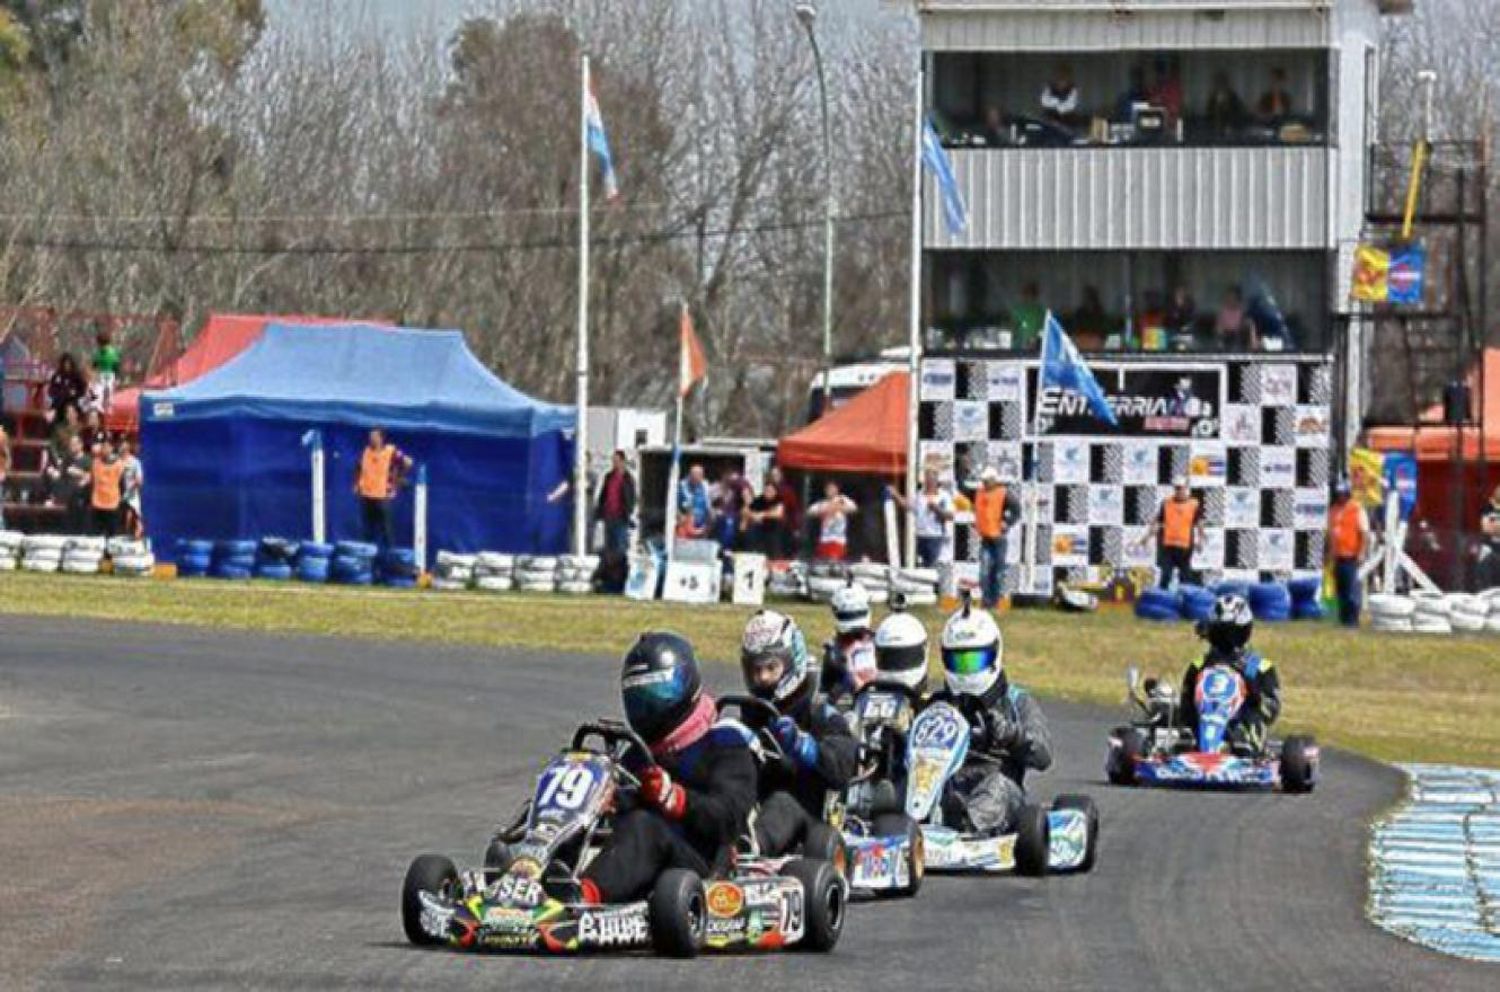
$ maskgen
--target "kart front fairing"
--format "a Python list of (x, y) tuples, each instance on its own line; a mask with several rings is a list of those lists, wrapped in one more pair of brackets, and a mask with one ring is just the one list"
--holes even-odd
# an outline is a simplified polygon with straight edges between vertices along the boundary
[(1135, 770), (1139, 784), (1191, 788), (1212, 788), (1275, 789), (1280, 781), (1279, 764), (1269, 757), (1249, 757), (1220, 752), (1188, 752), (1156, 755), (1137, 762)]

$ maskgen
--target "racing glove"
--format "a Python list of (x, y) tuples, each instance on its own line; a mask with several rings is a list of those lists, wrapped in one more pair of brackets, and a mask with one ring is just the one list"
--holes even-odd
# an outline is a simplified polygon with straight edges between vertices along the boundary
[(1010, 719), (1002, 713), (991, 710), (983, 714), (983, 724), (989, 747), (1001, 751), (1016, 751), (1024, 741), (1024, 728), (1017, 722)]
[(786, 755), (803, 768), (812, 769), (817, 763), (819, 751), (816, 739), (799, 728), (791, 717), (781, 716), (771, 725), (771, 732)]
[(681, 785), (673, 782), (670, 775), (659, 766), (653, 766), (641, 774), (640, 798), (644, 803), (659, 810), (667, 817), (674, 820), (681, 819), (685, 812), (687, 801), (686, 791)]

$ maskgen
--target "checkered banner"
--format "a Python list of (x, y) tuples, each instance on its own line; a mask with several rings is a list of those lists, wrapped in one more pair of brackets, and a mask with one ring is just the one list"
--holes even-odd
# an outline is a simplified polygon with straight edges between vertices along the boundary
[[(930, 358), (922, 364), (918, 424), (920, 462), (968, 484), (990, 465), (1008, 485), (1021, 485), (1027, 458), (1034, 459), (1038, 527), (1035, 589), (1023, 590), (1021, 568), (1007, 569), (1007, 591), (1049, 592), (1057, 582), (1097, 583), (1122, 570), (1155, 566), (1155, 550), (1145, 538), (1175, 476), (1186, 476), (1202, 503), (1206, 538), (1193, 557), (1201, 579), (1262, 581), (1321, 575), (1331, 464), (1332, 363), (1328, 360), (1204, 360), (1092, 363), (1095, 375), (1121, 421), (1119, 430), (1086, 415), (1074, 401), (1048, 393), (1038, 396), (1036, 360)], [(949, 549), (954, 578), (977, 577), (979, 542), (971, 523), (960, 521)], [(1019, 564), (1020, 530), (1010, 542), (1011, 562)], [(1043, 430), (1033, 437), (1032, 428), (1039, 412)]]

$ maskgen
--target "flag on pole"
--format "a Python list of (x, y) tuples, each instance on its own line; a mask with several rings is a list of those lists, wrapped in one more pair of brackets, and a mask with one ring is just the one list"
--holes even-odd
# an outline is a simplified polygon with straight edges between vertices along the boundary
[(619, 197), (619, 188), (608, 140), (598, 103), (590, 80), (586, 100), (586, 128), (588, 145), (590, 149), (600, 160), (606, 199), (613, 201)]
[(1119, 426), (1118, 420), (1096, 379), (1079, 352), (1050, 310), (1046, 313), (1039, 388), (1055, 387), (1076, 393), (1085, 398), (1095, 416), (1115, 427)]
[(949, 159), (929, 118), (924, 120), (922, 140), (922, 159), (927, 168), (933, 172), (941, 194), (947, 230), (951, 236), (963, 233), (967, 226), (966, 208), (956, 182)]
[(688, 307), (684, 304), (681, 310), (680, 327), (679, 395), (685, 397), (696, 383), (706, 376), (707, 365), (700, 341), (696, 335)]

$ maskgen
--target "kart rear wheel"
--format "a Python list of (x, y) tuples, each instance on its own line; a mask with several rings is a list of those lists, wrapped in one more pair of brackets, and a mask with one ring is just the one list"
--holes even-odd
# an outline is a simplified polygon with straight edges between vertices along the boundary
[(1316, 758), (1306, 753), (1315, 746), (1314, 738), (1306, 736), (1290, 736), (1283, 743), (1280, 760), (1280, 773), (1283, 790), (1288, 793), (1307, 793), (1312, 791), (1316, 782)]
[(1088, 835), (1085, 855), (1076, 872), (1086, 873), (1092, 870), (1096, 859), (1100, 819), (1096, 804), (1089, 796), (1078, 794), (1067, 794), (1055, 798), (1051, 809), (1058, 810), (1070, 809), (1082, 812), (1086, 820)]
[(820, 821), (809, 824), (806, 829), (802, 849), (802, 857), (810, 859), (828, 861), (842, 878), (848, 875), (848, 857), (842, 837), (839, 832), (826, 823)]
[(886, 837), (903, 835), (907, 837), (908, 885), (904, 890), (887, 890), (881, 895), (902, 896), (916, 896), (921, 886), (925, 871), (925, 857), (924, 840), (920, 825), (915, 820), (903, 813), (878, 815), (873, 824), (874, 836)]
[(1028, 804), (1023, 806), (1018, 818), (1014, 856), (1016, 870), (1019, 875), (1036, 877), (1045, 875), (1048, 868), (1050, 841), (1049, 823), (1046, 810), (1038, 805)]
[(485, 881), (487, 885), (493, 885), (509, 868), (513, 860), (513, 856), (507, 844), (497, 836), (491, 840), (484, 853), (483, 861)]
[(816, 952), (829, 952), (836, 946), (842, 931), (846, 906), (846, 891), (844, 883), (828, 862), (808, 859), (798, 859), (787, 863), (783, 870), (787, 876), (797, 879), (803, 887), (804, 935), (796, 948)]
[(706, 898), (702, 880), (695, 872), (681, 869), (668, 869), (658, 877), (648, 901), (648, 914), (653, 945), (656, 951), (663, 956), (689, 958), (696, 957), (703, 945), (706, 925)]
[(432, 936), (422, 926), (421, 919), (423, 910), (420, 894), (425, 893), (450, 899), (459, 882), (458, 872), (451, 859), (438, 855), (421, 855), (412, 862), (403, 881), (401, 908), (403, 929), (408, 940), (416, 946), (439, 946), (446, 943), (445, 939)]
[(1114, 728), (1111, 732), (1111, 737), (1120, 740), (1120, 747), (1111, 746), (1106, 760), (1106, 772), (1109, 782), (1116, 785), (1134, 785), (1137, 779), (1135, 764), (1145, 753), (1145, 740), (1141, 732), (1135, 727), (1126, 726)]

